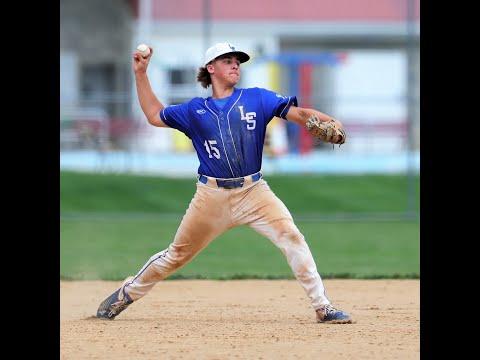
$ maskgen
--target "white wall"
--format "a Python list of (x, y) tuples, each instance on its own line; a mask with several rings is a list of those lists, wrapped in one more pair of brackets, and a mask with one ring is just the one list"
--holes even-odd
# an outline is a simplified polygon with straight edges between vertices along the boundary
[[(407, 66), (405, 53), (398, 50), (371, 51), (359, 50), (349, 52), (344, 63), (334, 68), (334, 115), (342, 119), (347, 131), (351, 123), (356, 125), (394, 124), (405, 123), (407, 115), (406, 98), (406, 74)], [(384, 153), (388, 152), (395, 153), (401, 151), (406, 145), (406, 139), (402, 133), (394, 128), (379, 130), (374, 127), (369, 127), (361, 131), (351, 132), (344, 150), (356, 153), (362, 152), (367, 153)]]
[(345, 62), (334, 68), (335, 82), (333, 93), (335, 101), (335, 113), (340, 117), (346, 119), (351, 118), (356, 120), (369, 122), (378, 120), (387, 121), (397, 121), (406, 117), (405, 99), (406, 83), (406, 55), (400, 51), (380, 51), (354, 51), (348, 52)]

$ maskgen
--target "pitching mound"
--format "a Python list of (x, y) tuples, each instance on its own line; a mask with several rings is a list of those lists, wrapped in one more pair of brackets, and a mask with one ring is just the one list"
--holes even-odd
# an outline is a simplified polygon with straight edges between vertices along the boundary
[(324, 280), (328, 296), (335, 306), (352, 314), (355, 324), (318, 324), (306, 294), (296, 281), (278, 280), (242, 280), (230, 281), (182, 280), (159, 282), (147, 296), (134, 303), (113, 321), (96, 319), (95, 314), (99, 303), (119, 286), (122, 282), (88, 281), (61, 281), (60, 338), (62, 359), (226, 359), (416, 359), (420, 357), (419, 280)]

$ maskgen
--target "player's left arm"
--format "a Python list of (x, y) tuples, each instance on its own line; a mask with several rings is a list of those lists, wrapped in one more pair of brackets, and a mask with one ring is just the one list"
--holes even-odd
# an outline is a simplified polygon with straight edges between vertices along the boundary
[(337, 123), (340, 129), (343, 129), (343, 125), (340, 121), (336, 119), (331, 116), (314, 109), (304, 108), (293, 106), (291, 106), (288, 111), (286, 116), (287, 120), (294, 122), (305, 128), (307, 120), (313, 115), (317, 115), (315, 116), (322, 122), (327, 122), (333, 120)]

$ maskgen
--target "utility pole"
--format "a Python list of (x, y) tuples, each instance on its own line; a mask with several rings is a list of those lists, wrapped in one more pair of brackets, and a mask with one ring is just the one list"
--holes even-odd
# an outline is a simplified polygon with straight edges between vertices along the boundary
[(203, 0), (203, 51), (205, 52), (210, 45), (211, 29), (211, 5), (210, 0)]
[(415, 190), (414, 153), (415, 147), (414, 138), (415, 134), (414, 130), (415, 112), (416, 101), (415, 98), (416, 89), (415, 82), (415, 58), (416, 54), (415, 49), (415, 0), (406, 0), (406, 38), (407, 66), (407, 84), (406, 88), (407, 112), (407, 215), (413, 215), (415, 207)]

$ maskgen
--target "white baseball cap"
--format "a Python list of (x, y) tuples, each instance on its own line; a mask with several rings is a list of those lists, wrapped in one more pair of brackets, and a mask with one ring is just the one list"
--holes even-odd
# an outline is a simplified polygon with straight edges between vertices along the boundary
[(242, 51), (236, 49), (236, 47), (230, 44), (231, 43), (224, 43), (218, 43), (207, 49), (205, 54), (204, 65), (205, 67), (209, 62), (222, 55), (230, 53), (235, 54), (240, 62), (243, 63), (249, 60), (250, 56), (246, 53)]

